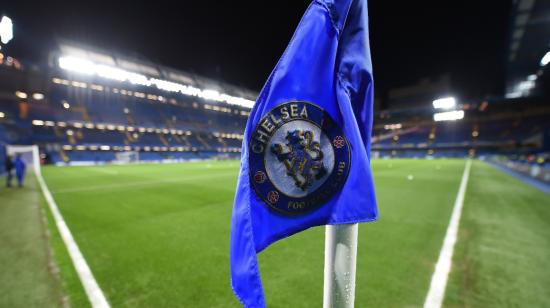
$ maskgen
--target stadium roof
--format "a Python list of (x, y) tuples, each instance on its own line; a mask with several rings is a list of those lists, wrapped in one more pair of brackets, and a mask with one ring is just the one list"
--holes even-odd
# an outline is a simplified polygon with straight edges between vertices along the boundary
[(102, 50), (82, 44), (59, 39), (58, 48), (52, 53), (51, 64), (65, 70), (87, 75), (96, 75), (106, 78), (144, 86), (151, 86), (171, 92), (179, 92), (186, 95), (195, 96), (210, 100), (251, 108), (258, 93), (236, 86), (157, 64), (141, 57), (124, 55), (111, 51)]
[(507, 75), (506, 96), (510, 98), (526, 96), (532, 95), (537, 84), (536, 80), (547, 70), (548, 66), (545, 67), (543, 59), (550, 51), (550, 2), (546, 0), (515, 0), (512, 13), (511, 20), (509, 47), (507, 57)]

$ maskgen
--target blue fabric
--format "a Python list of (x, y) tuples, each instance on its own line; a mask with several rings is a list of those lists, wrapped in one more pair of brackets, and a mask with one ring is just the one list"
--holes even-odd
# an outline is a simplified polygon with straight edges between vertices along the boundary
[(24, 161), (19, 157), (17, 157), (14, 162), (15, 170), (16, 170), (16, 174), (19, 178), (19, 176), (24, 174), (25, 173), (26, 165)]
[[(241, 168), (235, 197), (231, 227), (231, 242), (230, 255), (232, 287), (236, 295), (245, 307), (265, 307), (265, 303), (256, 254), (276, 241), (311, 227), (321, 225), (363, 222), (376, 220), (378, 215), (370, 166), (370, 149), (373, 108), (373, 83), (369, 44), (367, 5), (365, 0), (318, 0), (310, 4), (286, 50), (277, 64), (260, 94), (252, 110), (246, 127), (242, 150)], [(273, 108), (290, 101), (304, 101), (313, 103), (322, 108), (336, 121), (349, 141), (351, 152), (351, 166), (347, 180), (338, 193), (317, 209), (309, 213), (295, 216), (286, 216), (275, 213), (255, 194), (249, 175), (249, 141), (260, 119)]]
[(18, 186), (22, 186), (24, 181), (25, 172), (26, 166), (25, 162), (19, 157), (17, 157), (14, 162), (16, 176), (18, 184)]

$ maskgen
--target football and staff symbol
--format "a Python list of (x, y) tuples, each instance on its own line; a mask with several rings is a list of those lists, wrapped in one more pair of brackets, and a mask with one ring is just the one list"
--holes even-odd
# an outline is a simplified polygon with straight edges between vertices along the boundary
[(265, 182), (266, 178), (266, 174), (265, 173), (261, 171), (257, 171), (254, 176), (254, 180), (255, 182), (260, 184)]
[(338, 149), (342, 148), (345, 144), (345, 141), (343, 137), (341, 136), (336, 136), (333, 141), (333, 145)]
[(273, 204), (277, 203), (277, 202), (279, 199), (279, 195), (277, 191), (270, 191), (267, 196), (268, 201)]

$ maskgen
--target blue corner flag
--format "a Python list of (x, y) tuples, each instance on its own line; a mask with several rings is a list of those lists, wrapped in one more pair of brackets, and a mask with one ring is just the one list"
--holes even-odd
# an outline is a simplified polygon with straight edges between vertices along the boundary
[(369, 43), (367, 5), (365, 0), (315, 0), (309, 6), (287, 48), (268, 79), (252, 110), (246, 127), (242, 150), (241, 168), (235, 197), (231, 227), (230, 257), (232, 288), (243, 305), (248, 308), (265, 307), (265, 303), (256, 254), (274, 242), (311, 227), (329, 224), (346, 224), (377, 220), (377, 211), (370, 165), (370, 151), (373, 105), (373, 82)]

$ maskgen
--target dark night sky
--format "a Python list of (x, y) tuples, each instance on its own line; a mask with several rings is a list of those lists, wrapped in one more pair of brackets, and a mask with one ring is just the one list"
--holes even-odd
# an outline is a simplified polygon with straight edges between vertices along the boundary
[[(65, 1), (61, 2), (43, 1), (8, 1), (0, 6), (0, 11), (10, 16), (16, 27), (15, 39), (8, 50), (21, 58), (36, 59), (47, 54), (48, 44), (54, 36), (78, 41), (127, 54), (134, 53), (162, 64), (259, 90), (284, 49), (309, 1), (193, 1), (165, 2), (161, 1), (133, 2)], [(495, 0), (439, 1), (405, 1), (371, 0), (369, 6), (372, 51), (377, 94), (384, 93), (388, 88), (411, 84), (424, 77), (434, 77), (450, 72), (458, 94), (465, 98), (478, 98), (488, 94), (501, 94), (504, 80), (504, 60), (507, 42), (510, 1)]]

